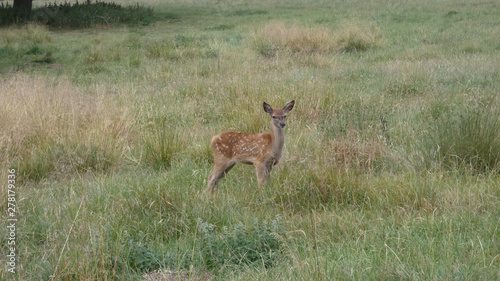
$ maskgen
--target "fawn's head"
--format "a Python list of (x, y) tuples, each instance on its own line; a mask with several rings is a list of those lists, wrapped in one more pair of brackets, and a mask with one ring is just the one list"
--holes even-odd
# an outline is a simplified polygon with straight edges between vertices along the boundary
[(263, 103), (264, 111), (270, 115), (272, 117), (273, 125), (277, 127), (278, 128), (284, 128), (286, 125), (286, 121), (285, 123), (286, 118), (286, 114), (293, 109), (294, 104), (294, 100), (287, 104), (281, 109), (273, 109), (270, 105), (265, 102)]

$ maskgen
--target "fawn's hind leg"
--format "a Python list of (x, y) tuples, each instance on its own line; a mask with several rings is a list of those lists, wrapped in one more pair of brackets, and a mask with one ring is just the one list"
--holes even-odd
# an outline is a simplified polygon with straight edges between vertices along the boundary
[(212, 172), (208, 178), (208, 187), (207, 191), (210, 193), (213, 193), (217, 187), (218, 184), (220, 180), (224, 178), (227, 173), (233, 168), (236, 163), (229, 162), (227, 163), (215, 163), (213, 172)]

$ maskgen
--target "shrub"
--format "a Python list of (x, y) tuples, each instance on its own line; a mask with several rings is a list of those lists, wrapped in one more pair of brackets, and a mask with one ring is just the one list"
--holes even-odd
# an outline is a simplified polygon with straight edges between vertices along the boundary
[[(94, 4), (89, 0), (82, 3), (74, 3), (48, 4), (43, 7), (33, 9), (31, 15), (31, 21), (40, 24), (49, 26), (53, 28), (88, 28), (98, 25), (106, 25), (125, 24), (134, 25), (141, 24), (146, 25), (154, 21), (153, 10), (139, 5), (124, 7), (113, 2), (108, 3), (97, 0)], [(0, 25), (4, 25), (21, 23), (22, 19), (10, 6), (1, 4), (0, 9)]]
[(8, 25), (16, 23), (21, 22), (22, 18), (21, 16), (11, 5), (2, 3), (0, 5), (0, 26)]

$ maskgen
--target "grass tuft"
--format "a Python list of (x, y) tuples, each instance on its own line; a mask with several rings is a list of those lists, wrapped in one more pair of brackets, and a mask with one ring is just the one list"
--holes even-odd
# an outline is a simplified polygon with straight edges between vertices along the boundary
[(338, 35), (336, 35), (340, 50), (346, 52), (361, 52), (378, 47), (380, 44), (380, 31), (376, 28), (367, 24), (364, 24), (356, 22), (343, 22), (337, 30)]
[(273, 24), (269, 24), (260, 29), (254, 36), (254, 47), (261, 56), (266, 57), (272, 57), (276, 56), (278, 51), (284, 51), (288, 53), (299, 54), (328, 53), (338, 50), (338, 47), (334, 39), (334, 35), (330, 30), (322, 28), (302, 28), (294, 25), (288, 26), (283, 23), (275, 23)]
[(172, 164), (174, 156), (182, 151), (184, 146), (181, 136), (176, 132), (176, 128), (170, 124), (165, 124), (158, 126), (153, 126), (148, 132), (144, 134), (143, 139), (144, 154), (142, 160), (145, 164), (157, 170), (161, 170), (169, 168)]
[(287, 25), (283, 23), (273, 23), (265, 26), (256, 32), (253, 42), (254, 48), (261, 56), (269, 58), (275, 56), (280, 52), (290, 53), (300, 55), (323, 54), (327, 54), (339, 52), (359, 52), (374, 48), (379, 45), (379, 32), (374, 28), (369, 28), (353, 23), (345, 23), (335, 31), (325, 28), (305, 28), (294, 25)]
[(467, 110), (456, 115), (444, 116), (436, 122), (436, 128), (433, 134), (433, 144), (436, 149), (437, 158), (444, 166), (450, 169), (464, 169), (467, 171), (483, 173), (500, 171), (500, 132), (498, 129), (500, 125), (499, 111), (495, 108), (487, 110)]

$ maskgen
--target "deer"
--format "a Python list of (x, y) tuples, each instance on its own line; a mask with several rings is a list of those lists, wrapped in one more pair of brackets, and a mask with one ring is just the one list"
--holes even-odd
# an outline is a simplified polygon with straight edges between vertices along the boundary
[(213, 171), (208, 178), (208, 193), (214, 193), (220, 180), (224, 178), (229, 171), (238, 163), (255, 165), (259, 188), (262, 188), (263, 184), (268, 181), (272, 167), (278, 164), (282, 156), (285, 139), (284, 127), (286, 126), (286, 121), (287, 113), (293, 109), (295, 101), (293, 100), (280, 109), (274, 109), (264, 101), (263, 105), (264, 111), (271, 116), (272, 126), (272, 132), (255, 133), (227, 131), (217, 135), (212, 138), (211, 145), (214, 161), (214, 167)]

